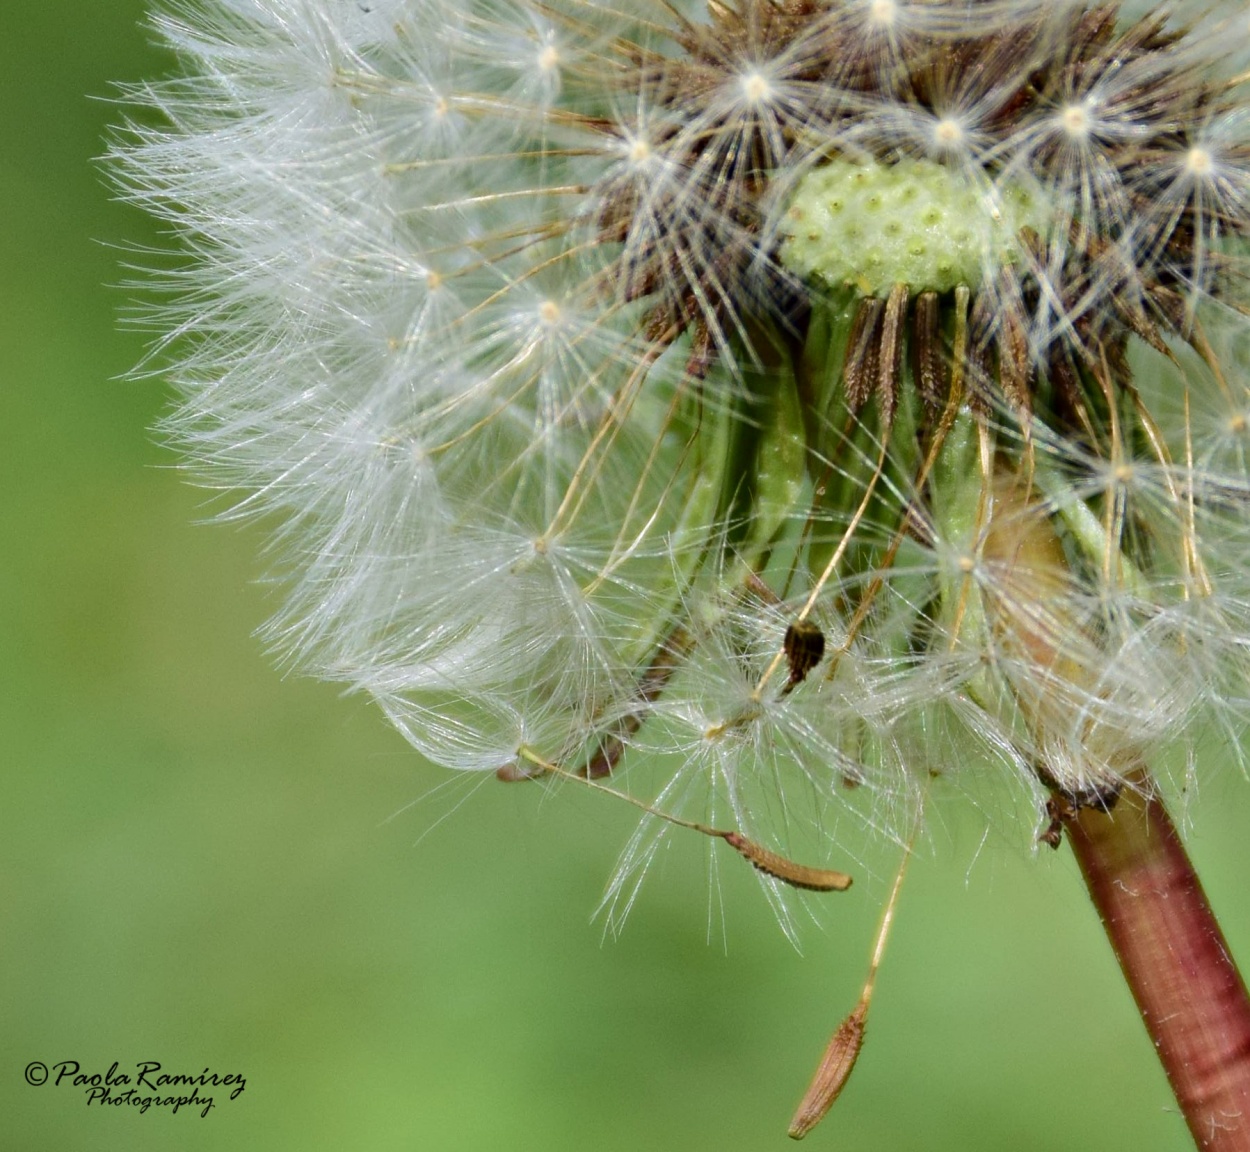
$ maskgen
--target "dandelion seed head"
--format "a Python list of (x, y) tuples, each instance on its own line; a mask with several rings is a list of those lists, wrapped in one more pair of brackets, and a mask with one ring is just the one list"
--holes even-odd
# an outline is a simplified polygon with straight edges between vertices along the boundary
[[(227, 516), (270, 516), (289, 596), (266, 635), (288, 663), (369, 694), (421, 753), (454, 769), (605, 772), (643, 802), (836, 867), (874, 837), (906, 842), (928, 789), (945, 784), (1025, 813), (1029, 838), (1051, 793), (1120, 785), (1138, 765), (1179, 751), (1184, 785), (1195, 731), (1213, 724), (1232, 741), (1250, 715), (1250, 405), (1245, 243), (1250, 231), (1250, 121), (1240, 17), (1217, 10), (1193, 22), (1066, 0), (694, 4), (436, 0), (197, 0), (156, 23), (186, 64), (183, 77), (131, 93), (148, 111), (117, 150), (126, 193), (182, 234), (187, 255), (154, 314), (180, 402), (165, 427), (207, 484), (236, 493)], [(626, 850), (609, 899), (623, 913), (670, 826), (648, 818)], [(798, 922), (775, 877), (760, 882), (789, 930)], [(821, 636), (798, 676), (786, 636)]]

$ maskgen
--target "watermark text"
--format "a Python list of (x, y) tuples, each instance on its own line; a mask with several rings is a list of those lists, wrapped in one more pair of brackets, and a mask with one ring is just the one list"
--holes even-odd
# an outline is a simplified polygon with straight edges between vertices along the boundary
[(49, 1064), (34, 1060), (25, 1067), (25, 1081), (33, 1087), (49, 1086), (81, 1093), (88, 1107), (134, 1109), (141, 1113), (164, 1108), (176, 1113), (185, 1109), (206, 1118), (213, 1109), (240, 1096), (246, 1088), (246, 1077), (238, 1072), (223, 1072), (207, 1067), (198, 1072), (167, 1068), (158, 1060), (145, 1060), (130, 1064), (115, 1061), (104, 1071), (82, 1066), (79, 1061), (68, 1059)]

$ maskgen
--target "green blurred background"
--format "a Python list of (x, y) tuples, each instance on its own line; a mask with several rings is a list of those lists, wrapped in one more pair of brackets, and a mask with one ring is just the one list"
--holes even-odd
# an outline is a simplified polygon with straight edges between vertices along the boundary
[[(110, 83), (158, 75), (171, 66), (142, 29), (141, 0), (5, 0), (0, 39), (0, 755), (3, 767), (0, 1145), (4, 1150), (287, 1149), (435, 1150), (784, 1149), (786, 1121), (833, 1026), (854, 1001), (894, 859), (886, 851), (796, 956), (777, 930), (745, 867), (726, 869), (727, 949), (710, 923), (701, 842), (670, 859), (647, 889), (621, 941), (607, 941), (591, 915), (633, 818), (589, 795), (463, 779), (423, 764), (364, 701), (275, 671), (252, 634), (275, 604), (262, 585), (261, 532), (203, 525), (205, 497), (183, 484), (149, 429), (169, 399), (161, 384), (118, 380), (142, 355), (142, 338), (118, 331), (122, 247), (163, 243), (139, 212), (111, 201), (95, 164), (111, 121)], [(1180, 1150), (1191, 1146), (1066, 851), (1032, 857), (1025, 830), (1001, 829), (978, 854), (979, 818), (947, 805), (906, 885), (862, 1060), (845, 1096), (808, 1145), (844, 1149)], [(79, 1089), (27, 1086), (24, 1066), (72, 1059), (91, 1072), (158, 1059), (168, 1070), (242, 1072), (247, 1089), (209, 1114), (88, 1108)], [(1231, 768), (1211, 766), (1189, 840), (1235, 951), (1250, 958), (1250, 889), (1245, 876), (1250, 788)]]

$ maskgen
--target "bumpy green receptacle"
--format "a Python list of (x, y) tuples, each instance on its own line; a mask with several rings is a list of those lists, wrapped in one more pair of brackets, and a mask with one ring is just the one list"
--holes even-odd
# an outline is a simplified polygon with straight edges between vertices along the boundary
[(1045, 233), (1046, 215), (1041, 196), (1023, 184), (977, 185), (959, 170), (930, 161), (905, 159), (886, 165), (835, 160), (811, 171), (798, 183), (783, 221), (782, 263), (803, 278), (817, 278), (833, 288), (848, 283), (867, 295), (886, 295), (895, 284), (906, 283), (914, 293), (930, 289), (944, 293), (963, 283), (974, 290), (981, 284), (985, 267), (1000, 267), (1019, 258), (1018, 232), (1025, 226)]

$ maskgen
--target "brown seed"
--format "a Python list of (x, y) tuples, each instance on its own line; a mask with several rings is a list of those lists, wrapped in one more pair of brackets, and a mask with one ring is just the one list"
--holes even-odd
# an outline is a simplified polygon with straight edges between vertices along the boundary
[(899, 283), (894, 286), (887, 300), (882, 322), (877, 369), (878, 378), (877, 389), (878, 400), (887, 425), (891, 425), (897, 410), (903, 344), (904, 324), (909, 298), (909, 290), (907, 284)]
[(863, 1045), (868, 1003), (862, 998), (857, 1006), (840, 1025), (829, 1044), (812, 1081), (791, 1122), (788, 1134), (793, 1139), (802, 1139), (825, 1116), (844, 1088), (853, 1070)]
[(913, 328), (910, 341), (913, 377), (929, 414), (934, 416), (939, 414), (947, 396), (948, 387), (940, 333), (939, 297), (935, 291), (925, 291), (917, 297), (913, 310)]
[(803, 620), (791, 623), (787, 628), (783, 644), (789, 667), (789, 687), (793, 687), (805, 679), (809, 671), (817, 665), (824, 654), (825, 638), (821, 629), (810, 621)]
[(719, 836), (758, 870), (793, 887), (814, 891), (845, 891), (852, 885), (853, 879), (850, 875), (836, 870), (815, 868), (797, 863), (757, 844), (736, 831), (715, 831), (711, 834)]
[(856, 310), (847, 340), (843, 372), (843, 384), (847, 404), (852, 413), (858, 413), (878, 385), (881, 330), (886, 304), (879, 298), (870, 296), (863, 299)]

